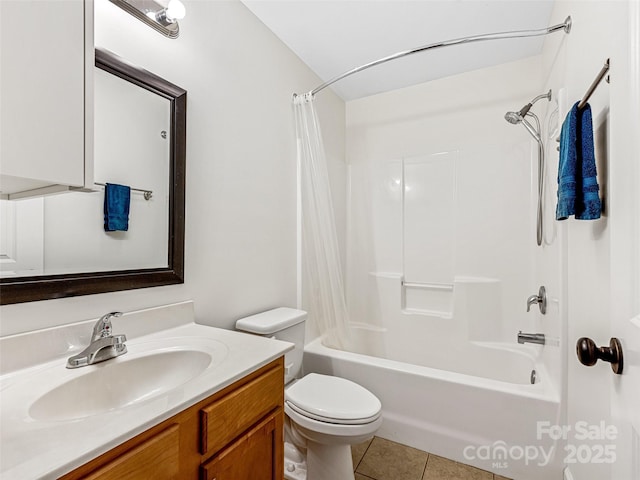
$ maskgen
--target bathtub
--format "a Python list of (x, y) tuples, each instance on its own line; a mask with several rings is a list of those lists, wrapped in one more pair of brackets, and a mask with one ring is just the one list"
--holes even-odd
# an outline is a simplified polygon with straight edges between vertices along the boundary
[[(455, 346), (440, 342), (423, 345), (422, 365), (385, 357), (384, 351), (375, 356), (327, 348), (319, 337), (304, 347), (304, 371), (340, 376), (356, 382), (373, 392), (382, 401), (384, 423), (376, 435), (517, 480), (543, 480), (562, 479), (562, 446), (554, 443), (544, 427), (561, 424), (559, 395), (549, 380), (543, 365), (536, 361), (540, 347), (507, 343), (469, 342)], [(355, 349), (366, 350), (383, 345), (384, 330), (354, 325), (353, 332)], [(535, 369), (535, 383), (531, 383), (531, 371)]]

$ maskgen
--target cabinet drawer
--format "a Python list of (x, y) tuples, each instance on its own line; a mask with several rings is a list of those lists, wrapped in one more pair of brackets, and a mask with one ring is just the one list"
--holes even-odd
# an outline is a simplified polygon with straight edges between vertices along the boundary
[(279, 364), (277, 368), (270, 370), (213, 403), (200, 410), (201, 435), (200, 450), (203, 455), (215, 453), (275, 408), (283, 405), (284, 397), (284, 378), (282, 364)]
[(179, 425), (175, 424), (165, 430), (142, 443), (118, 458), (101, 467), (85, 477), (84, 480), (137, 480), (145, 478), (157, 480), (179, 480)]

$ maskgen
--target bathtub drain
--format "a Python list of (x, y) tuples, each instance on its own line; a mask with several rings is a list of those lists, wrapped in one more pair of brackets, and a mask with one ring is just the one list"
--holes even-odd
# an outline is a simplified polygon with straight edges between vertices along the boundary
[(536, 371), (535, 369), (531, 371), (530, 378), (530, 382), (531, 384), (535, 384), (536, 378)]

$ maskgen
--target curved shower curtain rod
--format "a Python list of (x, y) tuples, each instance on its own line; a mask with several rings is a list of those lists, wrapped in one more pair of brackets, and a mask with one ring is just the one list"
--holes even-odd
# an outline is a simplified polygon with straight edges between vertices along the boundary
[(363, 65), (348, 71), (325, 82), (309, 92), (307, 94), (313, 96), (322, 90), (336, 82), (354, 74), (372, 67), (400, 58), (425, 51), (442, 47), (474, 42), (512, 38), (520, 38), (546, 35), (560, 30), (564, 30), (566, 34), (570, 33), (572, 23), (571, 16), (568, 16), (563, 23), (548, 27), (543, 29), (533, 30), (512, 31), (488, 34), (484, 34), (460, 38), (439, 42), (423, 46), (410, 50), (400, 52)]

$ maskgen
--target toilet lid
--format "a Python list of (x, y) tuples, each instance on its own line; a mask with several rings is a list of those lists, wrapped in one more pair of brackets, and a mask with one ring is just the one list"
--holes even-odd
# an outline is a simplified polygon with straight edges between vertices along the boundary
[(285, 390), (285, 399), (290, 406), (299, 413), (325, 422), (350, 424), (361, 423), (368, 423), (376, 419), (380, 415), (381, 404), (378, 398), (360, 385), (343, 378), (312, 373), (307, 375)]

